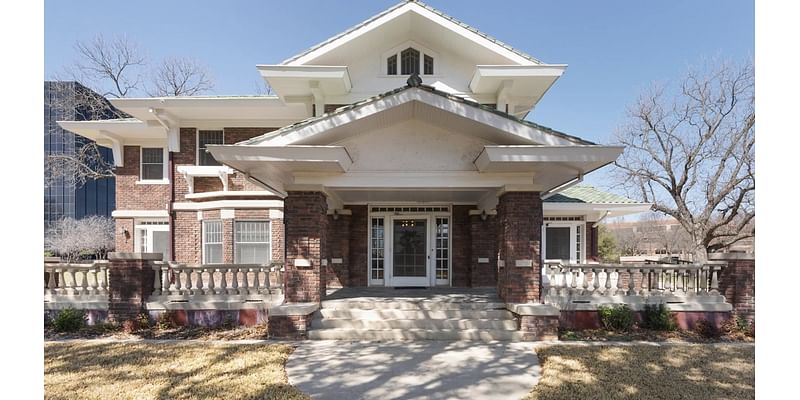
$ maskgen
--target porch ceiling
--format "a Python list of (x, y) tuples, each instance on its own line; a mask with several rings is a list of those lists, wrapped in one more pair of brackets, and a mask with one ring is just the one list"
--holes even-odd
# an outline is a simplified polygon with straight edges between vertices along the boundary
[(368, 190), (328, 190), (340, 199), (342, 203), (354, 204), (359, 203), (445, 203), (477, 204), (483, 198), (488, 195), (496, 193), (495, 191), (483, 190)]

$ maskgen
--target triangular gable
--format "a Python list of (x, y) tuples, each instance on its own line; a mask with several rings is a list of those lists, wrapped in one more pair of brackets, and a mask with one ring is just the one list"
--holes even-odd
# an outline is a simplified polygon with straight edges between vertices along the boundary
[(519, 65), (533, 65), (542, 64), (541, 61), (490, 36), (424, 3), (414, 0), (406, 0), (376, 15), (357, 25), (314, 46), (303, 52), (283, 61), (281, 65), (304, 65), (330, 52), (354, 38), (367, 33), (409, 12), (414, 12), (432, 22), (457, 32), (467, 39), (500, 55)]
[(490, 107), (479, 104), (425, 85), (407, 86), (337, 109), (333, 112), (310, 118), (237, 144), (244, 145), (253, 145), (280, 146), (296, 144), (307, 144), (312, 137), (316, 136), (403, 105), (415, 101), (495, 129), (517, 143), (558, 146), (583, 145), (595, 145), (595, 143), (542, 126), (526, 120), (519, 119)]

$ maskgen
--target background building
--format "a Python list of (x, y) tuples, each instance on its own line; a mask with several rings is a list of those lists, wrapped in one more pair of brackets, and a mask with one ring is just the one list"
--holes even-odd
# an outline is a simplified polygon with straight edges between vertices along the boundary
[[(91, 140), (63, 129), (55, 122), (59, 120), (83, 120), (113, 118), (111, 115), (97, 115), (77, 105), (81, 102), (75, 100), (76, 94), (84, 96), (94, 96), (102, 100), (101, 96), (76, 82), (64, 81), (44, 81), (44, 150), (45, 158), (52, 154), (73, 153)], [(44, 189), (44, 227), (46, 233), (54, 222), (66, 217), (78, 219), (91, 215), (110, 216), (115, 207), (115, 182), (114, 178), (89, 181), (79, 186), (62, 178), (50, 179), (45, 175), (45, 182), (51, 181)], [(112, 161), (112, 151), (104, 147), (98, 147), (102, 155), (108, 161)]]

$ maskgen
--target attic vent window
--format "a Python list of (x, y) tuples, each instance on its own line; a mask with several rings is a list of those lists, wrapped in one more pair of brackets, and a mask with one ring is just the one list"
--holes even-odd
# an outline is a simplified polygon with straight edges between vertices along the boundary
[(429, 54), (428, 50), (419, 50), (413, 47), (408, 47), (401, 51), (399, 49), (388, 54), (384, 54), (386, 62), (385, 69), (387, 75), (411, 75), (415, 74), (422, 75), (434, 75), (434, 54)]
[(403, 75), (420, 74), (420, 52), (412, 48), (408, 48), (401, 52), (401, 66)]

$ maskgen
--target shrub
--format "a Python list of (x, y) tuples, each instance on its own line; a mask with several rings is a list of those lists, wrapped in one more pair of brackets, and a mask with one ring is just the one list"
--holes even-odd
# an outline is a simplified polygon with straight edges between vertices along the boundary
[(634, 312), (627, 304), (621, 304), (623, 305), (605, 306), (598, 306), (598, 312), (603, 326), (607, 329), (622, 331), (629, 331), (634, 323)]
[(159, 329), (164, 330), (175, 329), (177, 326), (175, 312), (171, 310), (167, 310), (159, 315), (156, 321), (156, 325)]
[(729, 319), (724, 322), (721, 327), (722, 332), (728, 335), (733, 336), (749, 336), (754, 337), (754, 323), (750, 323), (747, 319), (737, 316)]
[(720, 331), (713, 322), (703, 319), (697, 321), (693, 329), (695, 333), (704, 338), (718, 338), (720, 335)]
[(140, 327), (139, 326), (139, 321), (136, 319), (131, 319), (123, 321), (122, 326), (122, 331), (125, 333), (132, 333), (138, 331)]
[(149, 315), (146, 313), (140, 313), (137, 321), (139, 329), (149, 329), (151, 326)]
[(69, 308), (59, 311), (58, 313), (51, 323), (53, 329), (57, 332), (75, 332), (85, 326), (86, 322), (86, 316), (84, 310), (77, 310), (73, 308)]
[(642, 313), (642, 321), (641, 326), (646, 329), (662, 331), (672, 331), (676, 329), (677, 325), (668, 307), (663, 302), (658, 304), (645, 304)]

